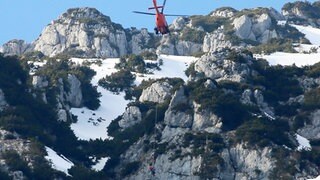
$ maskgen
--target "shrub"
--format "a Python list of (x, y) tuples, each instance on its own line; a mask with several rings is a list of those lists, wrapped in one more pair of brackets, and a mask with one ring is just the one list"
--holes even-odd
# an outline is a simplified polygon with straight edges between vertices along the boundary
[(189, 41), (197, 43), (203, 43), (204, 38), (206, 34), (206, 32), (194, 29), (188, 28), (184, 28), (186, 29), (183, 29), (181, 36), (181, 40)]
[(303, 107), (304, 105), (304, 108), (308, 109), (312, 109), (319, 108), (320, 106), (320, 88), (315, 88), (317, 89), (313, 89), (305, 93)]
[(118, 69), (123, 70), (133, 71), (132, 72), (144, 73), (148, 72), (146, 70), (146, 65), (142, 56), (138, 55), (131, 54), (120, 58), (120, 62), (114, 66)]
[(295, 97), (302, 94), (303, 92), (302, 88), (300, 87), (299, 82), (295, 77), (303, 74), (303, 69), (294, 66), (290, 66), (284, 67), (279, 65), (277, 66), (268, 66), (265, 62), (260, 60), (257, 65), (255, 61), (254, 68), (259, 72), (260, 76), (254, 76), (251, 80), (254, 85), (263, 86), (267, 89), (263, 92), (264, 94), (265, 100), (275, 106), (279, 101), (287, 101), (291, 97)]
[(99, 80), (98, 84), (104, 88), (108, 89), (108, 90), (113, 92), (117, 92), (125, 90), (129, 88), (133, 85), (135, 78), (135, 76), (128, 70), (121, 70), (119, 71), (111, 74), (111, 75)]
[(312, 66), (306, 67), (305, 66), (306, 72), (307, 75), (312, 77), (315, 78), (319, 77), (320, 75), (320, 63), (317, 63)]
[(248, 121), (241, 125), (236, 131), (236, 137), (238, 142), (245, 141), (243, 142), (248, 142), (248, 144), (254, 146), (256, 145), (260, 147), (264, 147), (272, 145), (272, 143), (279, 145), (285, 145), (289, 147), (294, 147), (286, 133), (287, 132), (289, 131), (289, 126), (287, 122), (279, 120), (275, 121), (270, 121), (266, 119), (254, 119), (249, 121)]
[[(193, 156), (197, 156), (200, 155), (205, 151), (205, 147), (206, 148), (211, 152), (219, 153), (225, 146), (224, 142), (222, 138), (219, 134), (209, 133), (186, 133), (184, 136), (183, 146), (186, 147), (190, 147), (188, 146), (192, 145), (193, 151)], [(202, 152), (202, 153), (198, 153), (196, 152)]]
[(187, 94), (189, 94), (191, 99), (201, 105), (200, 111), (206, 109), (210, 110), (220, 117), (222, 118), (223, 126), (223, 130), (230, 130), (234, 129), (240, 125), (247, 119), (249, 115), (247, 111), (245, 106), (240, 103), (238, 98), (233, 94), (227, 93), (220, 89), (211, 89), (204, 87), (204, 83), (207, 79), (203, 79), (196, 82), (191, 82), (186, 88)]
[(233, 61), (234, 62), (242, 63), (246, 63), (247, 61), (245, 57), (241, 54), (240, 54), (236, 51), (235, 50), (231, 50), (227, 55), (226, 59), (229, 60)]
[(210, 16), (191, 16), (190, 19), (191, 17), (192, 26), (197, 27), (201, 27), (207, 32), (211, 32), (217, 29), (224, 24), (228, 22), (228, 20), (229, 19), (225, 18)]
[(158, 59), (158, 55), (155, 53), (148, 51), (144, 51), (140, 53), (140, 57), (141, 55), (144, 59), (153, 60), (157, 60)]
[(31, 171), (29, 167), (28, 166), (27, 162), (25, 162), (17, 152), (13, 151), (8, 151), (3, 154), (3, 158), (5, 159), (7, 165), (9, 166), (10, 170), (15, 171), (22, 171), (27, 177), (31, 177)]
[(292, 44), (293, 43), (291, 39), (271, 39), (270, 41), (265, 44), (263, 44), (256, 46), (253, 47), (249, 50), (256, 54), (262, 54), (260, 53), (270, 54), (277, 51), (282, 52), (287, 52), (291, 53), (296, 52), (293, 47)]

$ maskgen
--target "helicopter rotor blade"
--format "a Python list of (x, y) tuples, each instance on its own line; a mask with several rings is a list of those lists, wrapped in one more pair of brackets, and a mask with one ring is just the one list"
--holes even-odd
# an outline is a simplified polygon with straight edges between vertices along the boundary
[(166, 0), (164, 0), (162, 7), (161, 13), (163, 14), (166, 3)]
[(170, 14), (164, 14), (165, 16), (169, 16), (182, 17), (189, 17), (189, 15), (184, 15)]
[(133, 11), (133, 13), (141, 14), (148, 15), (157, 15), (154, 13), (143, 12), (137, 11)]

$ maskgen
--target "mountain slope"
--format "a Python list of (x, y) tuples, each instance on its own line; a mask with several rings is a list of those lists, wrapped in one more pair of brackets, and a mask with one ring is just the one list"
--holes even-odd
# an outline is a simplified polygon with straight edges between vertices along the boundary
[[(124, 29), (93, 8), (72, 8), (47, 26), (40, 37), (30, 46), (21, 41), (12, 41), (0, 50), (6, 54), (23, 54), (18, 57), (6, 57), (0, 54), (0, 120), (1, 132), (0, 142), (6, 147), (5, 152), (15, 148), (15, 153), (0, 152), (4, 165), (0, 167), (0, 178), (19, 174), (21, 178), (38, 179), (258, 179), (310, 179), (319, 175), (320, 160), (319, 145), (320, 84), (318, 30), (310, 16), (304, 17), (303, 23), (314, 27), (298, 25), (295, 21), (288, 23), (289, 17), (270, 8), (247, 9), (238, 11), (231, 8), (220, 8), (207, 15), (176, 19), (170, 27), (172, 34), (158, 37), (144, 30)], [(285, 7), (286, 11), (294, 11), (294, 5)], [(26, 153), (28, 158), (21, 159)], [(176, 54), (185, 56), (163, 55)], [(199, 57), (186, 56), (193, 54)]]

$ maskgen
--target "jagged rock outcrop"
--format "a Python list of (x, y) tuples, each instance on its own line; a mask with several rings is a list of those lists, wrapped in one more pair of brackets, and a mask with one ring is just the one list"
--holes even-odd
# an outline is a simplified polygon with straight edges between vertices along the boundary
[(184, 27), (185, 29), (187, 22), (186, 18), (181, 17), (177, 17), (179, 18), (176, 18), (170, 26), (170, 28), (174, 30), (175, 31), (179, 31), (183, 30)]
[(8, 105), (5, 99), (5, 96), (2, 90), (0, 88), (0, 112), (5, 108), (8, 106)]
[(160, 82), (158, 81), (154, 83), (151, 86), (146, 89), (144, 89), (139, 99), (140, 102), (149, 102), (162, 103), (166, 100), (171, 97), (171, 91), (172, 87), (168, 82), (164, 81)]
[(39, 51), (48, 56), (54, 56), (63, 53), (67, 53), (70, 55), (84, 57), (118, 57), (127, 54), (127, 48), (128, 44), (125, 32), (121, 25), (113, 23), (109, 17), (104, 15), (95, 9), (93, 8), (77, 8), (73, 9), (70, 9), (65, 13), (61, 15), (58, 19), (54, 21), (45, 28), (38, 39), (34, 42), (35, 50)]
[(223, 26), (222, 26), (215, 31), (211, 33), (207, 33), (204, 38), (202, 49), (203, 52), (213, 52), (218, 51), (224, 48), (230, 48), (232, 47), (232, 43), (230, 41), (226, 40), (226, 37), (224, 33), (224, 29)]
[[(186, 96), (184, 94), (184, 88), (182, 87), (177, 91), (176, 91), (169, 105), (169, 107), (165, 113), (164, 121), (167, 126), (174, 127), (189, 128), (192, 126), (193, 120), (191, 108), (190, 107), (189, 112), (186, 108), (187, 105), (188, 107), (188, 100)], [(184, 108), (179, 108), (181, 106)]]
[(301, 87), (302, 87), (304, 91), (308, 91), (315, 88), (316, 87), (320, 86), (320, 78), (319, 78), (303, 77), (302, 78), (298, 78), (299, 83)]
[(221, 155), (225, 162), (225, 166), (220, 173), (219, 179), (233, 179), (237, 180), (248, 179), (269, 179), (270, 174), (275, 166), (275, 162), (272, 156), (272, 149), (267, 147), (259, 150), (246, 148), (244, 144), (239, 144), (229, 149), (224, 149)]
[(194, 121), (192, 126), (192, 130), (201, 132), (204, 131), (212, 133), (219, 133), (221, 132), (222, 124), (221, 118), (214, 114), (214, 113), (207, 109), (200, 110), (201, 108), (201, 106), (195, 103), (194, 104), (194, 110), (195, 108), (194, 117)]
[(253, 98), (253, 93), (251, 89), (246, 89), (242, 94), (240, 101), (242, 104), (248, 105), (252, 105), (254, 104), (252, 100)]
[(257, 89), (257, 90), (254, 91), (254, 95), (257, 105), (262, 113), (268, 118), (272, 120), (276, 119), (275, 118), (275, 114), (273, 108), (268, 106), (268, 105), (264, 100), (264, 99), (263, 95), (261, 91)]
[(73, 108), (74, 107), (79, 107), (83, 104), (82, 103), (83, 98), (81, 88), (81, 83), (75, 75), (69, 74), (68, 75), (68, 79), (67, 79), (69, 84), (69, 88), (70, 88), (67, 94), (67, 100)]
[(122, 118), (119, 122), (119, 126), (124, 129), (132, 126), (137, 123), (141, 122), (142, 118), (142, 116), (141, 112), (139, 108), (135, 106), (131, 106), (127, 107), (125, 112), (123, 113)]
[(131, 50), (130, 52), (134, 54), (139, 54), (144, 51), (149, 50), (154, 50), (154, 44), (152, 44), (156, 41), (158, 41), (158, 39), (151, 34), (149, 33), (147, 29), (141, 29), (140, 31), (136, 29), (131, 29), (130, 34), (131, 32), (131, 39), (129, 43), (129, 50)]
[(252, 17), (250, 17), (246, 14), (234, 19), (233, 23), (235, 31), (235, 33), (239, 38), (243, 39), (247, 39), (264, 43), (273, 38), (278, 38), (278, 35), (276, 31), (271, 27), (273, 26), (272, 22), (272, 18), (269, 14), (265, 13), (263, 13)]
[(4, 53), (2, 54), (10, 56), (14, 55), (18, 55), (18, 56), (23, 54), (27, 52), (29, 52), (33, 50), (33, 46), (31, 44), (27, 43), (23, 40), (18, 40), (14, 39), (16, 40), (12, 40), (6, 43), (1, 46), (0, 47), (0, 53)]
[(58, 121), (65, 122), (67, 122), (68, 118), (68, 114), (67, 114), (66, 110), (62, 109), (59, 109), (57, 114), (58, 118)]
[(302, 128), (298, 130), (298, 133), (302, 135), (304, 137), (310, 140), (315, 140), (320, 139), (320, 110), (315, 110), (317, 111), (312, 112), (310, 116), (309, 115), (310, 121), (310, 123), (306, 125)]
[(33, 76), (32, 83), (32, 84), (34, 88), (38, 88), (40, 89), (48, 87), (49, 84), (46, 78), (42, 76)]
[(211, 14), (210, 12), (210, 16), (217, 17), (230, 18), (234, 16), (237, 11), (236, 9), (229, 7), (221, 7), (223, 8), (219, 8), (214, 11)]
[(248, 60), (248, 63), (243, 63), (237, 62), (233, 60), (227, 59), (226, 52), (217, 52), (215, 53), (209, 54), (201, 57), (200, 59), (195, 62), (195, 70), (199, 73), (203, 73), (205, 77), (207, 77), (213, 79), (217, 81), (226, 80), (228, 80), (236, 82), (241, 82), (245, 81), (245, 79), (251, 75), (251, 69), (249, 68), (251, 56), (250, 58), (249, 56), (243, 57)]
[(163, 36), (157, 49), (157, 53), (159, 54), (178, 55), (191, 55), (202, 51), (202, 44), (190, 41), (182, 40), (176, 40), (178, 39), (172, 36), (166, 35), (164, 36)]
[(316, 27), (320, 27), (320, 22), (319, 17), (320, 17), (319, 13), (320, 9), (320, 3), (317, 1), (313, 3), (311, 3), (307, 1), (299, 1), (295, 2), (290, 2), (284, 5), (282, 9), (282, 13), (288, 20), (288, 21), (292, 22), (296, 24), (309, 25)]

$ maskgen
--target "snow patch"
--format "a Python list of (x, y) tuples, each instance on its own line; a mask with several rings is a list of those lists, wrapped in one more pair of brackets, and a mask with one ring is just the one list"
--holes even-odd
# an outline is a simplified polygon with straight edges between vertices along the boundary
[(307, 139), (298, 134), (296, 134), (296, 140), (298, 141), (299, 145), (297, 149), (299, 151), (305, 150), (310, 151), (311, 149), (310, 141)]
[(294, 64), (299, 67), (307, 66), (316, 64), (316, 63), (320, 62), (320, 53), (310, 54), (291, 53), (277, 52), (269, 55), (255, 55), (256, 58), (261, 58), (266, 59), (269, 63), (271, 65), (277, 65), (290, 66)]
[(91, 167), (91, 169), (95, 170), (96, 171), (101, 171), (104, 167), (106, 163), (110, 158), (108, 157), (104, 157), (106, 158), (102, 158), (98, 160), (96, 164)]
[(320, 180), (320, 175), (314, 179), (307, 179), (310, 180)]
[(320, 29), (312, 27), (313, 26), (307, 26), (295, 25), (291, 24), (291, 26), (296, 28), (297, 30), (306, 35), (305, 37), (314, 45), (320, 45)]
[(68, 169), (70, 169), (74, 164), (72, 162), (62, 155), (58, 155), (55, 151), (48, 147), (45, 147), (47, 154), (47, 156), (45, 156), (45, 160), (46, 159), (53, 164), (51, 164), (51, 167), (54, 169), (61, 171), (70, 176), (68, 173)]

